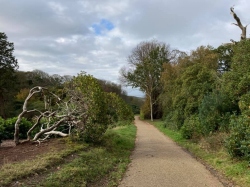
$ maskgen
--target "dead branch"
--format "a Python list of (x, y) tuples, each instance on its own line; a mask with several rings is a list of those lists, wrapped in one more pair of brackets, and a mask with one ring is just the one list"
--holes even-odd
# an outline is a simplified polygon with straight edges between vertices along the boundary
[(247, 25), (244, 27), (242, 24), (240, 19), (234, 11), (234, 7), (231, 7), (230, 10), (231, 10), (231, 14), (232, 14), (234, 19), (235, 19), (237, 23), (231, 23), (237, 26), (242, 30), (241, 39), (241, 40), (246, 39), (247, 27)]
[[(72, 127), (79, 129), (80, 131), (84, 130), (84, 125), (88, 117), (87, 113), (88, 107), (81, 95), (75, 91), (68, 90), (67, 94), (70, 98), (66, 101), (64, 101), (55, 94), (51, 92), (46, 88), (38, 86), (31, 89), (27, 97), (24, 102), (23, 107), (23, 111), (19, 115), (17, 120), (15, 124), (15, 129), (14, 140), (16, 144), (19, 144), (19, 128), (22, 118), (25, 114), (34, 112), (38, 114), (32, 127), (28, 130), (27, 135), (27, 140), (31, 140), (39, 142), (44, 141), (52, 135), (59, 135), (64, 137), (70, 135)], [(28, 101), (36, 94), (42, 94), (44, 98), (44, 105), (45, 111), (40, 111), (36, 109), (29, 110), (27, 109)], [(51, 105), (51, 98), (48, 103), (47, 98), (51, 97), (56, 98), (57, 109), (53, 111)], [(57, 130), (60, 125), (67, 126), (64, 130), (68, 130), (68, 134)], [(41, 130), (35, 134), (32, 139), (31, 134), (39, 125)]]
[(25, 100), (23, 106), (23, 110), (19, 115), (17, 120), (15, 124), (15, 126), (14, 141), (16, 145), (19, 144), (19, 128), (21, 121), (22, 117), (27, 113), (33, 112), (37, 112), (39, 110), (32, 110), (28, 111), (27, 108), (28, 102), (33, 95), (37, 93), (40, 93), (42, 91), (42, 87), (37, 86), (33, 88), (32, 88), (29, 93), (29, 94)]
[(51, 131), (43, 134), (48, 135), (54, 134), (52, 135), (58, 135), (64, 137), (68, 136), (69, 134), (64, 133), (59, 131)]
[(48, 132), (52, 131), (64, 122), (68, 120), (68, 118), (62, 118), (62, 119), (56, 122), (55, 124), (48, 128), (44, 129), (43, 129), (34, 136), (33, 140), (35, 141), (39, 139), (41, 135), (42, 135)]

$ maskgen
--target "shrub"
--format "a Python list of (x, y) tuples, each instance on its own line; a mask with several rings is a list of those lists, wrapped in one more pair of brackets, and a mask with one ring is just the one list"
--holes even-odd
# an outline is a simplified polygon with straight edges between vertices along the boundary
[(100, 86), (98, 82), (94, 77), (83, 72), (81, 72), (78, 76), (74, 78), (70, 84), (68, 89), (77, 93), (79, 99), (77, 107), (82, 109), (82, 123), (77, 126), (76, 131), (77, 129), (76, 135), (80, 138), (78, 139), (83, 139), (88, 142), (98, 142), (106, 131), (108, 127), (109, 121), (107, 113), (108, 113), (108, 108), (106, 102), (105, 95)]
[(175, 130), (180, 130), (183, 125), (184, 121), (184, 115), (183, 111), (179, 110), (181, 109), (177, 109), (173, 111), (168, 113), (166, 116), (164, 124), (164, 126), (170, 129)]
[(147, 98), (146, 100), (143, 105), (142, 105), (140, 109), (140, 113), (144, 114), (143, 115), (143, 119), (151, 119), (151, 112), (150, 108), (149, 101)]
[(184, 121), (184, 125), (182, 126), (180, 130), (183, 137), (187, 139), (199, 139), (201, 135), (201, 126), (199, 118), (197, 115), (193, 115), (191, 116)]
[(204, 97), (199, 107), (199, 117), (201, 122), (203, 135), (209, 135), (209, 134), (220, 130), (221, 131), (227, 131), (228, 129), (229, 120), (230, 116), (229, 109), (230, 111), (230, 100), (224, 95), (220, 93), (216, 92), (208, 94)]
[(241, 111), (241, 113), (246, 114), (244, 115), (250, 116), (250, 107), (249, 109), (250, 103), (250, 93), (248, 93), (242, 96), (241, 97), (239, 103), (239, 107)]
[[(14, 118), (9, 118), (5, 120), (1, 118), (0, 119), (0, 140), (9, 139), (13, 139), (15, 130), (15, 123), (17, 119), (17, 117), (12, 117)], [(27, 135), (26, 134), (31, 127), (32, 125), (32, 123), (25, 118), (22, 118), (19, 128), (20, 128), (20, 136), (19, 134), (20, 139), (26, 139), (27, 137)]]
[(165, 118), (164, 123), (164, 127), (172, 130), (179, 130), (177, 123), (173, 118), (174, 111), (173, 113), (172, 111), (168, 113)]
[(140, 119), (143, 120), (145, 119), (143, 110), (140, 110)]
[(240, 158), (244, 158), (245, 159), (250, 160), (250, 120), (248, 116), (244, 115), (239, 115), (241, 116), (232, 116), (230, 123), (231, 132), (229, 137), (227, 138), (225, 142), (225, 146), (232, 157)]

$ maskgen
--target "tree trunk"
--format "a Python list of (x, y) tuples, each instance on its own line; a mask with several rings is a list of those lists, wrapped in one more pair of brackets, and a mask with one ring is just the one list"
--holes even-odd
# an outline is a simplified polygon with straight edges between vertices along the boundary
[(0, 91), (0, 117), (5, 118), (6, 116), (5, 115), (4, 106), (5, 102), (4, 104), (4, 98), (2, 93)]
[(232, 14), (237, 23), (232, 23), (237, 26), (242, 30), (241, 39), (242, 40), (246, 39), (247, 31), (247, 26), (243, 26), (240, 19), (234, 11), (234, 8), (232, 7), (229, 9), (231, 10), (231, 14)]
[(150, 102), (150, 109), (151, 117), (151, 121), (153, 121), (153, 107), (152, 96), (151, 95), (149, 96)]
[(23, 116), (27, 111), (23, 111), (18, 117), (18, 118), (15, 124), (14, 140), (14, 141), (17, 146), (19, 143), (19, 127), (21, 120), (21, 119)]

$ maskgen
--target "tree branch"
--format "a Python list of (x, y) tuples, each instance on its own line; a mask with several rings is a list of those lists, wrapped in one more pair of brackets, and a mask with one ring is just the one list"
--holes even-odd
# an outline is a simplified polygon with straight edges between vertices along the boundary
[(234, 7), (232, 7), (230, 8), (231, 14), (232, 14), (234, 19), (236, 20), (237, 24), (236, 23), (232, 23), (237, 26), (242, 30), (241, 39), (241, 40), (246, 39), (246, 30), (247, 26), (244, 27), (242, 24), (240, 19), (234, 11)]

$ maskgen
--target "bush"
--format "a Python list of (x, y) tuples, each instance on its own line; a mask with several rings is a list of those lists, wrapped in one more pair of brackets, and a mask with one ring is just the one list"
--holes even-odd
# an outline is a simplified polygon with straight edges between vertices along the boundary
[[(12, 117), (14, 118), (9, 118), (5, 120), (1, 118), (0, 119), (0, 140), (11, 139), (15, 138), (14, 137), (15, 127), (15, 123), (17, 119), (17, 117)], [(19, 128), (20, 129), (19, 134), (20, 139), (25, 139), (27, 138), (27, 134), (26, 134), (31, 127), (32, 127), (32, 123), (25, 118), (22, 118)]]
[(183, 137), (187, 139), (193, 139), (195, 140), (200, 138), (201, 134), (201, 126), (199, 118), (197, 115), (192, 115), (192, 116), (188, 118), (184, 121), (184, 125), (182, 126), (180, 130)]
[(229, 110), (231, 109), (230, 105), (231, 101), (224, 95), (220, 93), (216, 92), (208, 94), (204, 97), (199, 107), (199, 117), (201, 122), (203, 135), (208, 135), (211, 133), (218, 131), (227, 131), (229, 127), (228, 127), (230, 115)]
[(115, 93), (106, 93), (105, 96), (106, 97), (107, 113), (110, 125), (110, 126), (114, 127), (118, 125), (119, 127), (119, 122), (128, 121), (130, 124), (134, 119), (134, 115), (131, 106), (127, 104), (124, 100)]
[(230, 123), (231, 132), (229, 137), (226, 139), (225, 146), (232, 157), (240, 158), (244, 158), (245, 159), (250, 160), (250, 121), (249, 117), (245, 115), (240, 115), (242, 116), (232, 116)]
[(164, 126), (172, 130), (180, 130), (183, 125), (184, 121), (184, 115), (183, 111), (182, 111), (178, 109), (174, 110), (173, 112), (169, 112), (166, 116), (164, 123)]
[(77, 107), (81, 109), (83, 114), (82, 117), (82, 123), (78, 125), (76, 129), (74, 129), (78, 131), (75, 133), (79, 139), (83, 139), (87, 142), (98, 142), (106, 131), (108, 127), (109, 123), (108, 112), (108, 107), (106, 103), (106, 99), (105, 95), (100, 86), (97, 79), (94, 78), (94, 77), (83, 72), (82, 72), (75, 77), (69, 85), (68, 90), (73, 91), (77, 94), (79, 99)]
[(249, 116), (250, 116), (250, 107), (249, 109), (250, 103), (250, 93), (248, 93), (242, 96), (241, 97), (239, 103), (239, 107), (241, 111), (241, 113), (246, 115)]
[(141, 119), (151, 119), (151, 113), (150, 109), (149, 102), (147, 99), (141, 107), (140, 110), (140, 115), (143, 114), (143, 118)]
[(140, 110), (140, 119), (143, 120), (145, 119), (144, 114), (142, 110)]

